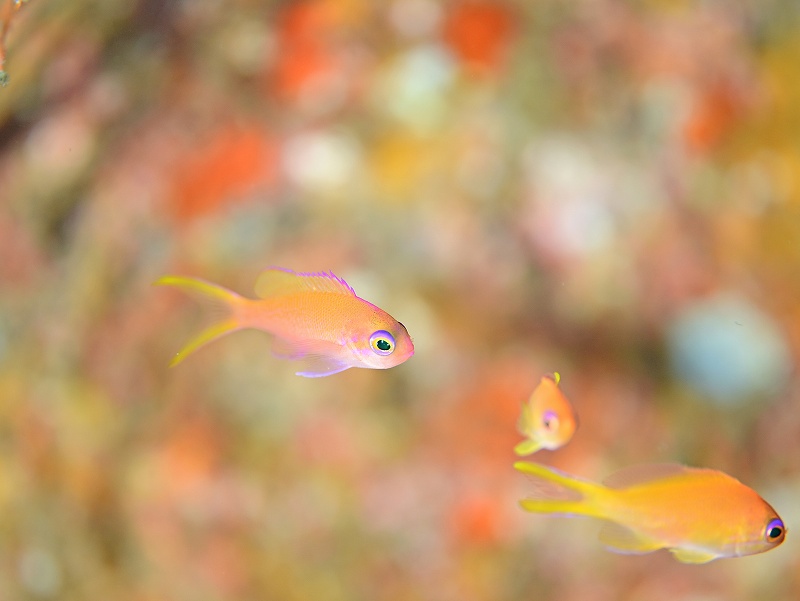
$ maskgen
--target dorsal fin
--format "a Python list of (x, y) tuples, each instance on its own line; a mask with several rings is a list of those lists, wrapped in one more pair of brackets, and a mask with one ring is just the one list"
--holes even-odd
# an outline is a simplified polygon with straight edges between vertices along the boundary
[(675, 476), (682, 475), (692, 469), (679, 464), (671, 463), (659, 463), (655, 464), (639, 464), (623, 468), (607, 477), (602, 483), (610, 488), (621, 489)]
[(329, 272), (308, 273), (304, 272), (295, 272), (291, 270), (277, 267), (270, 267), (259, 274), (255, 287), (256, 294), (261, 298), (266, 298), (294, 293), (305, 290), (306, 291), (325, 292), (356, 296), (354, 291), (345, 280)]

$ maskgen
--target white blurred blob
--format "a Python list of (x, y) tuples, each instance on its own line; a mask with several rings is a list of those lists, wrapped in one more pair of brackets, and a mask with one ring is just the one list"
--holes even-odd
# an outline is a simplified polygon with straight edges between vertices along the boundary
[(441, 22), (442, 8), (438, 3), (431, 0), (397, 0), (389, 7), (389, 19), (392, 26), (398, 33), (409, 38), (426, 36), (432, 34)]
[(612, 183), (602, 167), (590, 154), (586, 148), (575, 142), (559, 138), (536, 144), (525, 151), (523, 160), (531, 198), (527, 213), (525, 227), (534, 244), (549, 253), (558, 256), (583, 256), (608, 246), (617, 235), (614, 216), (609, 205), (613, 191)]
[(429, 44), (416, 47), (399, 56), (381, 75), (375, 87), (375, 101), (387, 113), (408, 126), (425, 131), (432, 129), (441, 122), (449, 106), (445, 95), (455, 80), (455, 65), (453, 59), (443, 47), (435, 44)]
[(759, 396), (775, 394), (785, 386), (791, 369), (791, 359), (785, 338), (770, 317), (737, 295), (731, 294), (720, 294), (711, 298), (699, 301), (685, 308), (668, 326), (667, 341), (671, 362), (677, 374), (696, 389), (720, 404), (731, 404), (757, 400)]
[(90, 119), (94, 122), (100, 121), (105, 122), (120, 116), (129, 108), (130, 100), (129, 94), (124, 80), (118, 73), (106, 72), (96, 76), (89, 85), (87, 97)]
[(57, 182), (70, 179), (87, 165), (93, 154), (95, 147), (95, 139), (86, 116), (79, 109), (65, 109), (39, 121), (30, 132), (25, 143), (25, 155), (34, 180), (38, 181), (38, 185), (45, 189)]
[(504, 156), (504, 139), (501, 133), (505, 131), (507, 126), (501, 115), (490, 108), (474, 109), (474, 116), (464, 120), (461, 134), (455, 152), (455, 181), (464, 193), (487, 202), (493, 202), (507, 176), (507, 162)]
[(351, 181), (361, 160), (359, 148), (353, 139), (343, 134), (328, 132), (316, 132), (296, 135), (288, 140), (283, 151), (283, 161), (288, 177), (299, 186), (314, 191), (323, 191), (339, 188)]
[(61, 571), (52, 553), (41, 548), (33, 547), (25, 550), (22, 554), (19, 564), (19, 576), (21, 584), (28, 592), (37, 597), (55, 597), (61, 588), (62, 582)]

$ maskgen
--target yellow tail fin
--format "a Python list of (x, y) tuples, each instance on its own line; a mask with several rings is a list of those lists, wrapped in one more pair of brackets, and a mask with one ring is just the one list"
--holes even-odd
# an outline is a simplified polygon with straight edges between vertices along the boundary
[(604, 518), (605, 514), (601, 501), (603, 494), (607, 491), (605, 487), (599, 484), (577, 478), (537, 463), (519, 461), (514, 463), (514, 468), (530, 476), (534, 486), (530, 491), (530, 497), (520, 501), (521, 508), (531, 512), (569, 516), (577, 515)]
[(170, 365), (175, 366), (190, 354), (206, 344), (224, 335), (245, 327), (240, 318), (236, 309), (247, 300), (227, 289), (200, 279), (180, 276), (165, 276), (153, 283), (157, 285), (174, 286), (194, 296), (207, 304), (222, 314), (221, 318), (206, 328), (188, 342), (173, 358)]

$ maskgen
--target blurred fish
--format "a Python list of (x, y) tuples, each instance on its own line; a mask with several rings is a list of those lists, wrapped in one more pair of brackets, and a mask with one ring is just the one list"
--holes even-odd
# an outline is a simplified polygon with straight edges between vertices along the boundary
[(200, 347), (223, 335), (244, 328), (261, 329), (274, 335), (273, 352), (278, 357), (304, 361), (304, 369), (295, 373), (307, 377), (327, 376), (352, 367), (384, 369), (401, 364), (413, 355), (414, 347), (406, 328), (378, 307), (360, 298), (346, 282), (332, 273), (297, 273), (283, 268), (269, 268), (260, 274), (254, 289), (261, 300), (248, 299), (217, 285), (195, 278), (175, 276), (164, 276), (154, 283), (178, 287), (224, 310), (225, 317), (204, 330), (177, 353), (170, 365), (175, 365)]
[(783, 542), (786, 531), (784, 524), (773, 508), (753, 490), (732, 477), (713, 469), (691, 468), (675, 464), (636, 465), (619, 471), (608, 478), (603, 485), (580, 479), (536, 463), (516, 462), (514, 468), (533, 477), (536, 487), (531, 498), (520, 501), (522, 508), (530, 512), (560, 515), (565, 517), (586, 516), (608, 520), (600, 533), (600, 540), (615, 552), (640, 554), (666, 548), (680, 561), (686, 563), (705, 563), (718, 558), (751, 555), (770, 550)]
[(541, 449), (554, 450), (566, 444), (572, 437), (577, 426), (577, 421), (574, 409), (558, 387), (560, 380), (560, 375), (557, 371), (553, 377), (545, 376), (534, 390), (527, 402), (523, 405), (517, 427), (520, 434), (528, 439), (516, 445), (514, 450), (517, 455), (529, 455)]

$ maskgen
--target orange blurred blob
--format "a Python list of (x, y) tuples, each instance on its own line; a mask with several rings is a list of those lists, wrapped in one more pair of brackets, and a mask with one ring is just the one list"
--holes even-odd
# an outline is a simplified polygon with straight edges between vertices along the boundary
[(183, 156), (173, 170), (172, 188), (171, 195), (175, 217), (180, 221), (187, 220), (213, 212), (251, 192), (260, 185), (272, 185), (277, 177), (277, 149), (275, 143), (264, 135), (257, 126), (244, 127), (236, 124), (221, 125), (206, 143), (198, 144), (196, 150)]
[(57, 470), (55, 433), (50, 419), (46, 416), (31, 408), (19, 409), (14, 426), (15, 433), (19, 440), (18, 447), (19, 458), (26, 471), (43, 480), (55, 478)]
[(504, 61), (514, 32), (511, 9), (502, 3), (485, 1), (467, 1), (456, 4), (447, 14), (443, 28), (443, 37), (445, 42), (462, 62), (471, 70), (478, 73), (489, 73), (498, 70)]
[(161, 451), (161, 464), (163, 469), (164, 487), (173, 498), (185, 499), (193, 495), (212, 478), (220, 462), (221, 444), (218, 428), (207, 415), (198, 414), (184, 417), (183, 421), (175, 426), (170, 436), (165, 442)]
[(247, 587), (247, 574), (245, 568), (247, 558), (244, 550), (231, 533), (224, 531), (212, 533), (196, 547), (194, 560), (198, 571), (197, 575), (200, 580), (218, 595), (223, 598), (242, 597)]
[(323, 88), (333, 79), (338, 68), (338, 64), (331, 51), (322, 43), (315, 41), (285, 47), (275, 65), (273, 76), (274, 87), (277, 96), (287, 101), (294, 102), (316, 88)]
[(475, 368), (473, 375), (452, 391), (456, 403), (432, 415), (427, 425), (431, 438), (435, 443), (435, 451), (444, 454), (441, 458), (444, 462), (511, 481), (513, 474), (506, 468), (513, 459), (513, 449), (518, 440), (516, 426), (521, 404), (526, 400), (535, 384), (535, 374), (529, 363), (524, 360), (511, 357), (502, 357)]
[(334, 41), (338, 33), (347, 26), (358, 22), (363, 18), (364, 6), (360, 0), (308, 0), (290, 4), (284, 8), (279, 18), (277, 28), (278, 35), (276, 58), (270, 78), (272, 90), (278, 97), (289, 102), (307, 101), (314, 100), (311, 96), (337, 94), (347, 71), (345, 58)]
[(460, 545), (464, 543), (481, 545), (492, 544), (498, 540), (498, 535), (502, 528), (502, 512), (505, 499), (488, 492), (486, 494), (468, 493), (457, 497), (450, 514), (450, 525), (453, 536)]
[(717, 83), (701, 93), (683, 126), (683, 138), (687, 149), (691, 152), (703, 154), (714, 150), (742, 118), (746, 108), (744, 99), (731, 84)]

